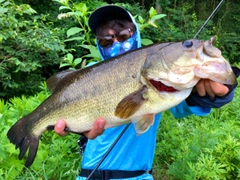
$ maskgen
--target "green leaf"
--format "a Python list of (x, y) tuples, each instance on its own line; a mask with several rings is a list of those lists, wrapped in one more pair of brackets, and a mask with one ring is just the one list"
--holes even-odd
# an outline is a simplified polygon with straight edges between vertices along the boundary
[(148, 23), (149, 24), (153, 26), (153, 27), (157, 27), (157, 26), (153, 20), (149, 20)]
[(90, 52), (91, 53), (83, 56), (81, 57), (89, 57), (93, 58), (100, 59), (100, 55), (98, 50), (96, 46), (90, 45), (80, 45), (80, 46), (89, 50)]
[(59, 9), (59, 11), (64, 9), (68, 9), (71, 10), (71, 8), (66, 6), (60, 6)]
[(82, 62), (82, 58), (77, 58), (74, 60), (74, 64), (77, 65), (81, 63)]
[(88, 9), (85, 3), (78, 3), (80, 4), (76, 4), (74, 7), (76, 8), (77, 12), (79, 11), (83, 13), (81, 14), (86, 14)]
[(67, 54), (67, 59), (69, 63), (72, 63), (73, 61), (73, 55), (70, 53)]
[(141, 39), (142, 44), (145, 45), (153, 44), (153, 41), (149, 39)]
[(83, 31), (83, 29), (78, 27), (72, 27), (74, 28), (70, 28), (67, 32), (67, 37), (69, 37), (78, 33), (81, 31)]
[(151, 18), (157, 14), (156, 10), (155, 10), (152, 6), (149, 11), (149, 14), (150, 18)]
[(142, 24), (146, 21), (140, 16), (138, 16), (138, 19), (141, 24)]
[(63, 41), (66, 42), (77, 40), (84, 40), (84, 38), (82, 37), (76, 37), (72, 38), (69, 39)]
[(154, 16), (150, 19), (153, 20), (157, 20), (166, 16), (166, 14), (159, 14)]
[(78, 11), (74, 12), (69, 12), (66, 14), (77, 16), (82, 16), (82, 12)]
[(60, 68), (68, 66), (70, 66), (69, 63), (61, 63), (59, 67)]
[(1, 15), (7, 12), (8, 10), (9, 9), (5, 8), (0, 7), (0, 13)]

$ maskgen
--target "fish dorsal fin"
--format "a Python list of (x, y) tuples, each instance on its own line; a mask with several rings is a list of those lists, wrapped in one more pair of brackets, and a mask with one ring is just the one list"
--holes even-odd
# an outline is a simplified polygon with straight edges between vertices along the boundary
[(76, 71), (74, 70), (65, 70), (60, 72), (59, 72), (49, 78), (46, 82), (48, 88), (51, 93), (53, 93), (55, 90), (56, 86), (60, 80), (67, 76), (68, 75)]
[(120, 102), (117, 106), (115, 112), (115, 116), (116, 116), (123, 119), (129, 118), (131, 116), (137, 111), (146, 100), (146, 97), (145, 99), (144, 95), (147, 91), (148, 90), (147, 86), (142, 86), (141, 88), (134, 92), (130, 94), (120, 101)]
[(147, 131), (154, 122), (154, 115), (152, 114), (148, 114), (141, 117), (137, 118), (134, 118), (132, 121), (134, 125), (135, 130), (137, 134), (138, 135), (142, 134)]

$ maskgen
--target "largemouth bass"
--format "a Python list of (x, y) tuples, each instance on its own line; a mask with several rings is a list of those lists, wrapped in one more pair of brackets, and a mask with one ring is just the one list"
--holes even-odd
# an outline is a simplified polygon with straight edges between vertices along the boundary
[(28, 150), (28, 156), (25, 164), (28, 168), (33, 162), (37, 152), (40, 135), (45, 131), (55, 126), (56, 122), (60, 119), (65, 119), (68, 131), (78, 133), (84, 132), (92, 129), (94, 123), (97, 118), (101, 117), (106, 119), (106, 124), (105, 128), (121, 125), (132, 121), (138, 134), (144, 133), (153, 123), (155, 114), (162, 112), (178, 104), (187, 98), (190, 94), (193, 88), (201, 78), (206, 78), (220, 83), (233, 85), (237, 83), (236, 78), (228, 62), (222, 56), (220, 50), (213, 46), (214, 37), (209, 40), (203, 41), (194, 39), (176, 43), (168, 43), (156, 44), (141, 48), (86, 68), (80, 70), (68, 71), (57, 74), (49, 79), (47, 82), (52, 93), (48, 98), (37, 107), (34, 111), (18, 120), (10, 129), (7, 134), (9, 141), (17, 146), (15, 147), (20, 149), (19, 159), (23, 158)]

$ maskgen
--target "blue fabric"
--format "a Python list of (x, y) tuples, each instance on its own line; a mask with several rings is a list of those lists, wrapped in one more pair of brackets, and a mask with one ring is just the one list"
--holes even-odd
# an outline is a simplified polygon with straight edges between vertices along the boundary
[(187, 106), (189, 105), (185, 102), (187, 101), (184, 101), (177, 106), (170, 109), (171, 113), (177, 118), (181, 118), (194, 114), (200, 116), (204, 116), (208, 115), (211, 111), (211, 108), (207, 108), (196, 106)]
[(128, 39), (126, 41), (122, 42), (117, 41), (113, 43), (110, 47), (106, 47), (104, 48), (100, 46), (99, 47), (100, 52), (104, 58), (104, 59), (108, 59), (122, 54), (129, 51), (137, 49), (138, 45), (137, 35), (137, 31), (135, 31), (132, 36)]
[(189, 96), (187, 100), (189, 103), (189, 104), (201, 107), (215, 108), (219, 108), (232, 101), (232, 100), (234, 96), (235, 89), (236, 87), (229, 89), (229, 93), (225, 96), (224, 97), (220, 97), (216, 96), (215, 98), (212, 98), (208, 95), (202, 97), (197, 94), (199, 93), (194, 93)]

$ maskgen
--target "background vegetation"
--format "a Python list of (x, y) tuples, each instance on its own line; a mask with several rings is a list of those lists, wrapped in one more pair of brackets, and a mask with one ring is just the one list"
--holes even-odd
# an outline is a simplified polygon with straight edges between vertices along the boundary
[[(49, 95), (44, 83), (47, 78), (59, 71), (69, 68), (82, 68), (87, 64), (100, 59), (96, 49), (94, 37), (86, 23), (89, 15), (95, 8), (107, 3), (115, 3), (128, 9), (135, 17), (141, 31), (143, 45), (156, 42), (181, 41), (195, 37), (196, 33), (221, 0), (199, 1), (154, 0), (150, 1), (118, 0), (107, 1), (99, 0), (76, 0), (72, 1), (66, 0), (0, 0), (0, 125), (0, 142), (0, 179), (74, 179), (78, 173), (81, 157), (78, 152), (77, 142), (78, 136), (71, 134), (62, 138), (51, 132), (46, 133), (42, 136), (37, 158), (30, 170), (23, 167), (24, 162), (17, 159), (18, 153), (6, 137), (7, 130), (21, 117), (29, 113)], [(235, 100), (219, 110), (215, 110), (209, 117), (197, 117), (193, 116), (179, 120), (174, 119), (168, 112), (165, 113), (158, 134), (157, 148), (154, 165), (154, 176), (158, 179), (240, 179), (240, 157), (239, 102), (239, 90), (236, 90)], [(198, 39), (208, 39), (214, 35), (217, 39), (216, 45), (221, 49), (223, 54), (232, 64), (239, 65), (240, 48), (240, 30), (238, 26), (240, 19), (240, 1), (229, 0), (224, 2), (221, 8), (199, 35)]]

